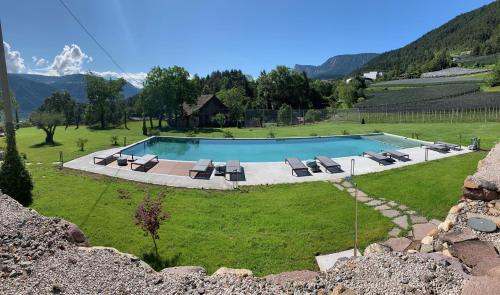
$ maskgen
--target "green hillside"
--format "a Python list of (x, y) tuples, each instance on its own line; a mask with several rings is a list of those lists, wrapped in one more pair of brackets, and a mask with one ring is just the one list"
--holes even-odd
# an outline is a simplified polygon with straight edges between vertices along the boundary
[(450, 54), (455, 54), (466, 51), (471, 51), (471, 55), (489, 55), (500, 52), (500, 2), (496, 1), (473, 11), (458, 16), (440, 27), (433, 30), (427, 33), (420, 38), (402, 48), (386, 52), (371, 60), (361, 68), (361, 71), (375, 70), (385, 72), (386, 76), (394, 77), (404, 74), (417, 74), (424, 71), (429, 71), (436, 70), (450, 62), (451, 62)]

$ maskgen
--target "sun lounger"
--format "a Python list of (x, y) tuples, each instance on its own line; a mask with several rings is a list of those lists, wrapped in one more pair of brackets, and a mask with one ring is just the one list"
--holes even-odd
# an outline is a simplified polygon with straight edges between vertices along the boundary
[(296, 176), (297, 174), (298, 176), (297, 171), (308, 171), (308, 167), (301, 161), (297, 158), (286, 158), (285, 161), (285, 163), (289, 163), (288, 164), (292, 169), (292, 176), (295, 171)]
[(237, 179), (238, 177), (238, 175), (242, 173), (242, 168), (239, 160), (228, 160), (226, 163), (226, 168), (225, 175), (229, 174), (229, 179), (231, 179), (231, 175), (235, 174)]
[(409, 154), (405, 153), (395, 150), (384, 150), (383, 153), (385, 156), (389, 156), (391, 158), (397, 158), (401, 159), (405, 158), (410, 159), (409, 156)]
[(154, 161), (157, 163), (159, 162), (158, 157), (157, 155), (155, 155), (147, 154), (137, 159), (133, 162), (131, 162), (131, 169), (133, 169), (133, 165), (143, 167), (143, 170), (146, 171), (146, 166), (150, 163)]
[(113, 152), (114, 151), (110, 151), (94, 156), (93, 160), (95, 165), (96, 163), (96, 159), (98, 159), (102, 161), (104, 161), (105, 166), (106, 165), (108, 164), (108, 160), (113, 160), (115, 155), (121, 153), (121, 151)]
[(371, 151), (366, 151), (368, 152), (363, 152), (362, 156), (368, 155), (371, 159), (379, 163), (380, 166), (384, 161), (387, 162), (394, 162), (390, 158), (382, 154)]
[(331, 172), (331, 170), (339, 170), (341, 169), (341, 165), (334, 161), (330, 158), (325, 156), (316, 156), (315, 158), (324, 168), (325, 166), (326, 171)]
[(435, 142), (433, 143), (436, 144), (443, 145), (449, 148), (450, 149), (456, 150), (460, 150), (462, 148), (458, 145), (449, 143), (440, 141)]
[(447, 152), (451, 149), (449, 147), (441, 144), (424, 144), (421, 146), (423, 146), (428, 149), (437, 151), (442, 152)]
[(195, 165), (192, 169), (189, 170), (189, 176), (192, 177), (192, 172), (200, 173), (207, 172), (209, 168), (209, 167), (213, 166), (213, 162), (211, 160), (207, 159), (200, 159)]

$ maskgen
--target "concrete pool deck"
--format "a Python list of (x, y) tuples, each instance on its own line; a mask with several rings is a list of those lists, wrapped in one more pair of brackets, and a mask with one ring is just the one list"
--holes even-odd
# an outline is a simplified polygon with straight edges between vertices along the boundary
[[(177, 187), (204, 189), (216, 189), (223, 190), (232, 189), (237, 185), (264, 185), (288, 183), (295, 183), (317, 181), (331, 181), (349, 176), (351, 160), (355, 159), (354, 175), (359, 175), (387, 170), (419, 163), (425, 162), (425, 148), (416, 147), (401, 150), (410, 155), (411, 161), (397, 161), (388, 165), (381, 165), (367, 157), (355, 156), (350, 157), (332, 158), (342, 166), (343, 172), (335, 173), (328, 173), (321, 167), (322, 172), (298, 177), (292, 175), (290, 166), (282, 162), (264, 162), (256, 163), (245, 162), (241, 163), (244, 170), (244, 180), (235, 183), (227, 180), (222, 176), (216, 176), (212, 173), (209, 179), (201, 178), (192, 178), (188, 176), (189, 170), (194, 166), (194, 162), (162, 160), (146, 172), (130, 170), (130, 166), (118, 166), (115, 160), (107, 165), (93, 164), (93, 157), (107, 151), (118, 151), (122, 148), (96, 152), (64, 163), (64, 167), (113, 177), (145, 183)], [(452, 150), (446, 154), (431, 150), (428, 151), (428, 161), (430, 161), (470, 153), (470, 151), (465, 147), (458, 151)]]

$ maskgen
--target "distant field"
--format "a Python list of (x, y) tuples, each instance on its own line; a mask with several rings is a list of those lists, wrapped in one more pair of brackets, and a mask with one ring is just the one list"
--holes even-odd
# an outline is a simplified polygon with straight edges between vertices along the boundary
[(421, 87), (408, 87), (395, 90), (380, 90), (380, 87), (377, 87), (377, 91), (371, 91), (368, 89), (365, 93), (367, 99), (359, 103), (355, 106), (361, 108), (377, 106), (383, 106), (399, 104), (414, 103), (424, 101), (428, 101), (457, 96), (470, 93), (477, 92), (480, 90), (479, 84), (475, 83), (456, 83), (458, 84), (436, 85)]
[(471, 75), (467, 76), (448, 77), (436, 78), (427, 78), (407, 79), (395, 80), (373, 83), (372, 86), (420, 86), (442, 84), (460, 83), (469, 82), (482, 82), (483, 78), (480, 76), (476, 76)]
[(457, 61), (458, 63), (466, 66), (481, 65), (488, 65), (496, 63), (500, 58), (500, 53), (495, 53), (497, 54), (493, 54), (484, 56), (472, 56), (460, 58)]

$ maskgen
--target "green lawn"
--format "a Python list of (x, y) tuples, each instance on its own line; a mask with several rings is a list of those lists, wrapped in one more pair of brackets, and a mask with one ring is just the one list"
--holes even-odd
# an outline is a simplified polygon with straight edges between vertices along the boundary
[[(317, 270), (314, 255), (320, 253), (328, 253), (352, 248), (354, 211), (354, 200), (345, 193), (338, 191), (332, 184), (323, 182), (295, 185), (279, 185), (247, 188), (242, 191), (227, 192), (163, 188), (167, 193), (165, 208), (172, 216), (171, 220), (165, 222), (160, 231), (159, 249), (164, 265), (202, 265), (211, 273), (221, 266), (251, 269), (258, 275), (303, 269)], [(162, 188), (68, 171), (61, 172), (55, 169), (34, 165), (31, 169), (36, 184), (33, 208), (45, 215), (62, 217), (75, 223), (83, 229), (94, 245), (110, 246), (143, 257), (154, 250), (152, 242), (134, 223), (133, 216), (138, 202), (146, 191), (157, 192)], [(392, 227), (391, 222), (372, 209), (362, 206), (358, 209), (360, 213), (360, 246), (364, 247), (372, 242), (386, 238), (387, 233)], [(118, 190), (126, 190), (132, 194), (131, 200), (120, 199)]]
[[(271, 129), (277, 137), (285, 137), (341, 134), (345, 131), (351, 134), (381, 131), (409, 137), (414, 133), (418, 133), (420, 139), (429, 140), (440, 140), (459, 143), (460, 134), (464, 145), (472, 136), (480, 137), (484, 148), (491, 148), (495, 142), (500, 142), (500, 123), (435, 123), (423, 124), (419, 123), (407, 124), (364, 124), (324, 122), (299, 126), (267, 128), (224, 128), (224, 130), (229, 131), (236, 137), (249, 138), (267, 138)], [(83, 127), (77, 130), (72, 127), (66, 129), (59, 127), (55, 135), (56, 146), (46, 146), (42, 144), (44, 137), (43, 131), (32, 128), (21, 128), (17, 133), (19, 150), (27, 154), (28, 161), (48, 163), (59, 160), (59, 151), (63, 151), (65, 160), (69, 160), (89, 153), (98, 150), (111, 147), (111, 136), (118, 136), (121, 145), (125, 136), (129, 144), (145, 138), (142, 134), (140, 122), (129, 123), (130, 130), (121, 128), (106, 130), (95, 130)], [(218, 128), (202, 129), (195, 135), (201, 137), (223, 137), (223, 130)], [(85, 152), (80, 152), (76, 146), (76, 140), (81, 137), (89, 139)], [(185, 131), (165, 130), (161, 135), (180, 136), (186, 136)], [(0, 147), (4, 144), (4, 140), (0, 138)]]
[[(63, 217), (82, 227), (94, 245), (111, 246), (143, 257), (153, 250), (152, 242), (134, 225), (133, 216), (136, 205), (147, 191), (157, 192), (162, 189), (168, 192), (165, 207), (173, 217), (161, 228), (160, 255), (167, 261), (150, 263), (168, 265), (202, 265), (212, 272), (220, 266), (249, 268), (259, 275), (299, 269), (316, 269), (314, 254), (343, 250), (352, 247), (353, 225), (353, 203), (351, 198), (335, 189), (328, 183), (319, 182), (290, 185), (279, 185), (247, 188), (243, 191), (226, 192), (165, 188), (69, 171), (57, 171), (51, 163), (58, 160), (60, 151), (64, 151), (65, 161), (111, 146), (110, 136), (127, 137), (128, 144), (143, 139), (140, 122), (129, 123), (129, 129), (92, 130), (82, 126), (79, 130), (58, 128), (54, 139), (59, 143), (53, 147), (40, 144), (44, 138), (43, 132), (34, 128), (24, 128), (17, 131), (18, 147), (25, 154), (35, 183), (33, 208), (45, 215)], [(474, 170), (477, 162), (485, 153), (479, 153), (468, 156), (458, 157), (361, 177), (357, 179), (362, 190), (400, 201), (428, 216), (441, 218), (449, 206), (458, 197), (464, 177)], [(461, 134), (464, 140), (474, 136), (481, 137), (483, 146), (489, 148), (500, 139), (499, 123), (427, 124), (351, 124), (327, 122), (303, 126), (277, 127), (271, 130), (279, 137), (341, 134), (345, 131), (351, 134), (381, 131), (407, 136), (417, 132), (424, 140), (443, 140), (457, 143)], [(361, 207), (361, 247), (373, 241), (384, 239), (392, 224), (372, 209)], [(259, 128), (248, 129), (226, 128), (236, 137), (266, 137), (271, 129)], [(195, 136), (222, 137), (222, 129), (201, 129)], [(85, 152), (78, 151), (75, 142), (78, 137), (88, 138), (88, 143)], [(131, 200), (119, 199), (119, 189), (131, 192)], [(183, 136), (187, 133), (164, 129), (162, 135)], [(0, 139), (0, 147), (5, 145), (4, 139)]]
[(486, 152), (478, 152), (470, 154), (443, 159), (386, 171), (382, 172), (358, 176), (355, 180), (360, 188), (362, 190), (370, 195), (386, 198), (408, 206), (427, 217), (440, 219), (444, 219), (448, 212), (449, 208), (457, 202), (461, 195), (463, 182), (466, 176), (474, 173), (476, 169), (478, 161), (485, 157)]

